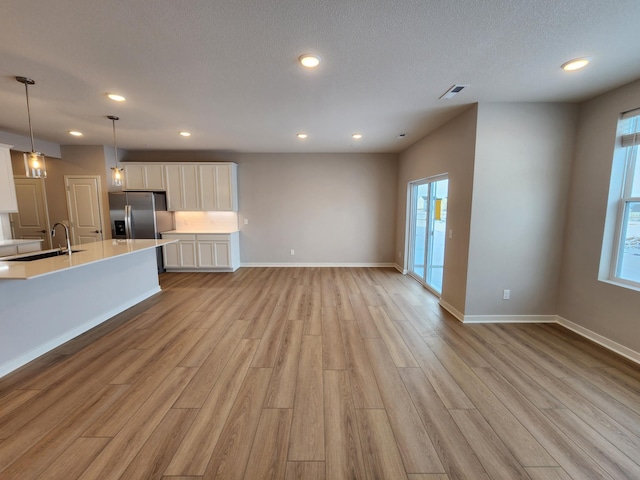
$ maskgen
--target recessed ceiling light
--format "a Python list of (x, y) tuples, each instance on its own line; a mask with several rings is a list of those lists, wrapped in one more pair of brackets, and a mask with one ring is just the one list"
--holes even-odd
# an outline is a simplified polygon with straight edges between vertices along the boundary
[(572, 71), (580, 69), (586, 66), (590, 61), (590, 59), (586, 57), (576, 58), (564, 63), (561, 68), (566, 71)]
[(78, 131), (68, 131), (68, 132), (70, 135), (78, 137), (83, 136), (83, 133)]
[(300, 56), (299, 59), (300, 63), (304, 66), (308, 68), (312, 68), (318, 66), (320, 62), (320, 57), (316, 55), (307, 53)]
[(111, 93), (107, 94), (108, 98), (110, 98), (110, 99), (118, 102), (122, 102), (126, 100), (127, 99), (123, 96), (117, 94)]
[(297, 136), (297, 138), (301, 139), (305, 139), (309, 136), (307, 134), (303, 133), (298, 133)]
[(356, 133), (352, 135), (352, 138), (358, 140), (356, 139), (360, 139), (362, 138), (362, 134)]
[(180, 131), (179, 134), (180, 135), (184, 137), (188, 137), (191, 136), (191, 133), (186, 131)]

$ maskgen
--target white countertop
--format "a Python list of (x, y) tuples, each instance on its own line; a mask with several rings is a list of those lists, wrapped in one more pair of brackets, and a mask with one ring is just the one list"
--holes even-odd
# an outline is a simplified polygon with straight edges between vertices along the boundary
[(43, 276), (93, 263), (104, 261), (116, 257), (164, 245), (176, 241), (171, 239), (163, 240), (155, 240), (151, 239), (145, 240), (108, 240), (100, 242), (84, 244), (72, 247), (73, 250), (83, 250), (71, 255), (64, 255), (32, 261), (6, 261), (7, 258), (15, 258), (20, 256), (44, 253), (45, 251), (33, 252), (12, 257), (4, 257), (0, 262), (0, 279), (28, 279)]
[(234, 233), (240, 231), (236, 228), (217, 228), (209, 229), (195, 228), (187, 229), (184, 228), (180, 229), (172, 230), (170, 231), (162, 232), (162, 235), (167, 234), (227, 234)]
[(43, 242), (43, 239), (11, 239), (7, 240), (0, 240), (0, 247), (7, 246), (11, 246), (22, 245), (32, 243), (36, 243)]

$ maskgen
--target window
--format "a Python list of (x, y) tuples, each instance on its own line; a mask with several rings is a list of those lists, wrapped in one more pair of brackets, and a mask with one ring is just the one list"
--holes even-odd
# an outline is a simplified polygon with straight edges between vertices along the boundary
[(621, 137), (621, 142), (624, 158), (624, 170), (618, 212), (616, 249), (614, 259), (613, 280), (625, 282), (640, 287), (640, 110), (634, 110), (623, 115), (620, 125)]

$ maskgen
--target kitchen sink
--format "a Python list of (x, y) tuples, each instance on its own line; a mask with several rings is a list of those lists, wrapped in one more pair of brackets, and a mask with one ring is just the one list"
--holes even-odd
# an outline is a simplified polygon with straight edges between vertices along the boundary
[[(43, 252), (27, 255), (25, 255), (15, 258), (6, 259), (6, 261), (31, 261), (48, 258), (60, 256), (64, 256), (68, 255), (67, 253), (59, 250), (55, 250), (53, 251)], [(85, 250), (73, 250), (70, 252), (75, 253), (80, 252)]]

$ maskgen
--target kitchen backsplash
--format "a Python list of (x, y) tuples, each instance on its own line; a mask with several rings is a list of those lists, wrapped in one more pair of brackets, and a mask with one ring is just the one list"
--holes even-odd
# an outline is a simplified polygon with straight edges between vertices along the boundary
[(237, 212), (175, 212), (175, 226), (176, 230), (196, 229), (208, 230), (213, 228), (232, 231), (238, 229), (238, 221)]

